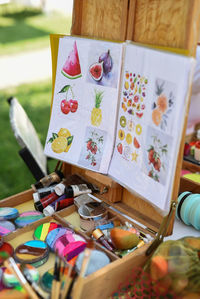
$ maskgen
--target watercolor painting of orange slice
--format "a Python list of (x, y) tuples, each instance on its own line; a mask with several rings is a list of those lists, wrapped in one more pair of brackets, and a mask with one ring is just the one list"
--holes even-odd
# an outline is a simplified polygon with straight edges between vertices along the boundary
[(141, 135), (142, 131), (142, 126), (139, 124), (137, 124), (136, 127), (136, 133), (137, 135)]
[(120, 129), (118, 132), (118, 136), (120, 140), (123, 140), (125, 137), (125, 132), (124, 131)]

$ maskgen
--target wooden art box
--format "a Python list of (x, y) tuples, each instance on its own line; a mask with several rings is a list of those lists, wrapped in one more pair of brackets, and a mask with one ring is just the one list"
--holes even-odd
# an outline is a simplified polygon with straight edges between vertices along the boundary
[[(127, 280), (132, 274), (133, 269), (144, 265), (147, 259), (146, 252), (151, 242), (138, 249), (134, 252), (129, 254), (122, 258), (119, 257), (100, 245), (98, 242), (95, 242), (95, 248), (106, 253), (110, 260), (110, 264), (84, 278), (82, 282), (78, 285), (78, 289), (74, 289), (79, 292), (75, 294), (73, 298), (108, 298), (115, 291), (116, 291), (120, 284), (127, 281)], [(123, 189), (119, 185), (102, 175), (95, 177), (94, 176), (93, 172), (81, 173), (80, 175), (80, 169), (65, 165), (65, 172), (68, 167), (67, 176), (69, 176), (69, 167), (72, 175), (74, 172), (83, 178), (99, 187), (101, 191), (107, 189), (107, 193), (97, 196), (101, 200), (105, 201), (108, 215), (108, 219), (117, 219), (123, 224), (127, 221), (142, 232), (151, 236), (153, 241), (155, 239), (159, 226), (159, 222), (163, 219), (158, 215), (157, 215), (151, 219), (148, 215), (147, 218), (143, 213), (135, 208), (131, 208), (122, 202), (111, 202), (110, 199), (113, 200), (113, 195), (118, 198), (123, 196)], [(72, 229), (86, 239), (87, 241), (90, 240), (90, 232), (83, 232), (80, 228), (80, 221), (76, 207), (73, 205), (53, 214), (52, 216), (47, 216), (24, 227), (18, 229), (4, 237), (4, 242), (8, 242), (12, 245), (14, 249), (23, 242), (28, 241), (33, 239), (33, 234), (36, 228), (40, 225), (51, 221), (59, 223), (64, 227)], [(34, 204), (32, 195), (34, 191), (31, 189), (7, 198), (1, 201), (0, 207), (15, 207), (20, 213), (28, 211), (34, 210)], [(38, 268), (40, 277), (48, 270), (54, 266), (55, 255), (51, 252), (48, 261)], [(126, 218), (126, 214), (133, 218)], [(155, 212), (149, 207), (153, 214)], [(120, 212), (126, 213), (123, 216)], [(126, 197), (131, 196), (126, 193)], [(149, 208), (145, 205), (145, 209)], [(141, 220), (141, 226), (139, 223)]]
[[(198, 0), (181, 0), (177, 1), (171, 0), (92, 0), (74, 0), (73, 16), (71, 34), (87, 37), (98, 38), (109, 40), (121, 41), (130, 40), (142, 44), (148, 44), (177, 51), (181, 50), (185, 55), (194, 56), (198, 37), (200, 18), (198, 14), (200, 10), (200, 4)], [(107, 176), (77, 167), (64, 162), (62, 169), (66, 178), (70, 175), (78, 175), (99, 188), (100, 193), (96, 195), (99, 199), (105, 202), (110, 217), (115, 216), (123, 222), (128, 221), (145, 233), (150, 235), (155, 239), (158, 232), (161, 227), (161, 223), (165, 223), (158, 235), (158, 240), (154, 243), (156, 247), (162, 240), (162, 234), (171, 234), (173, 230), (173, 223), (175, 204), (179, 188), (184, 142), (184, 137), (187, 120), (187, 112), (184, 116), (184, 125), (182, 139), (180, 144), (178, 157), (176, 163), (176, 172), (174, 177), (172, 194), (170, 199), (171, 207), (169, 214), (164, 217), (149, 203), (138, 196), (133, 194)], [(127, 278), (131, 276), (133, 268), (144, 265), (148, 257), (145, 253), (152, 243), (149, 243), (120, 259), (113, 255), (96, 243), (96, 247), (108, 253), (112, 262), (108, 265), (83, 279), (81, 285), (78, 286), (78, 295), (74, 296), (73, 299), (98, 298), (108, 298), (118, 287), (120, 283), (126, 282)], [(71, 222), (71, 215), (76, 212), (75, 206), (71, 206), (58, 212), (56, 212), (50, 217), (46, 217), (24, 228), (18, 230), (5, 237), (5, 241), (11, 242), (15, 247), (22, 235), (26, 237), (40, 224), (49, 221), (53, 219), (65, 226), (72, 227), (82, 235), (77, 224)], [(0, 207), (8, 206), (17, 208), (20, 212), (33, 209), (32, 189), (26, 191), (3, 200), (0, 203)], [(58, 48), (58, 44), (52, 57), (55, 67)], [(53, 89), (55, 81), (55, 69), (53, 69)], [(89, 238), (86, 232), (85, 239)], [(188, 103), (186, 111), (188, 111), (189, 103)], [(127, 220), (126, 216), (132, 218)]]

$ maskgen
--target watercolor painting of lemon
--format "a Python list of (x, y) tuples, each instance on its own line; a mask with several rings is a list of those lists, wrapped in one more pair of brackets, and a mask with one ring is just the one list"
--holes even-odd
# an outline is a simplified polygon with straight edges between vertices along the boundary
[(59, 154), (63, 152), (68, 152), (72, 144), (73, 138), (73, 137), (70, 132), (67, 128), (61, 128), (58, 133), (52, 133), (52, 137), (50, 138), (49, 139), (47, 143), (51, 143), (51, 147), (53, 151), (54, 152)]

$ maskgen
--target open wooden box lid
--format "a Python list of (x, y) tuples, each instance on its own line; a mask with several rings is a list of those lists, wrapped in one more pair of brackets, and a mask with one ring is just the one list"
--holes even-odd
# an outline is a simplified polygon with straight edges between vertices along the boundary
[[(73, 14), (71, 34), (92, 37), (101, 38), (109, 40), (130, 40), (141, 43), (171, 48), (171, 50), (182, 49), (186, 55), (195, 56), (196, 47), (199, 36), (200, 20), (198, 13), (200, 10), (200, 2), (197, 0), (182, 0), (178, 1), (170, 0), (160, 0), (156, 1), (148, 0), (92, 0), (74, 0)], [(65, 163), (63, 169), (65, 174), (78, 174), (100, 187), (101, 194), (100, 198), (122, 212), (140, 222), (152, 230), (157, 232), (163, 219), (163, 217), (151, 204), (132, 194), (108, 177), (91, 171), (82, 169)], [(178, 193), (180, 180), (180, 172), (182, 164), (183, 151), (187, 121), (187, 116), (189, 109), (189, 103), (185, 117), (183, 134), (177, 161), (175, 179), (173, 183), (173, 189), (171, 201), (176, 201)], [(168, 229), (168, 234), (171, 234), (173, 226), (173, 219)], [(105, 194), (105, 188), (109, 189)], [(55, 79), (53, 76), (53, 87)]]

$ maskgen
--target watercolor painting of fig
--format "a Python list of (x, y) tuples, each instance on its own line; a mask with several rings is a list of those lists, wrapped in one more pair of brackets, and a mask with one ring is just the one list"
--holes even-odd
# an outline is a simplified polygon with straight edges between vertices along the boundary
[(90, 83), (96, 84), (97, 85), (113, 87), (117, 87), (117, 85), (119, 77), (120, 55), (120, 51), (116, 45), (109, 44), (104, 46), (100, 45), (97, 42), (96, 46), (93, 45), (89, 52), (88, 59), (88, 69), (87, 76), (86, 80)]

